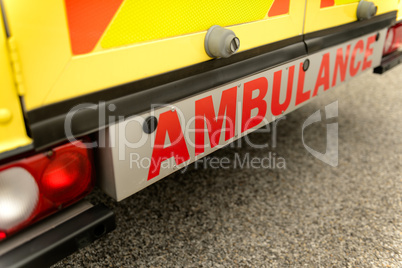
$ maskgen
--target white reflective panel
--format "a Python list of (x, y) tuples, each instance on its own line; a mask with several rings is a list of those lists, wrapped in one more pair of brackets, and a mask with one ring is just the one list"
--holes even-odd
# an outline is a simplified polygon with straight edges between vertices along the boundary
[[(199, 159), (257, 129), (295, 110), (314, 98), (351, 79), (357, 75), (380, 65), (387, 28), (373, 32), (295, 60), (239, 79), (167, 105), (155, 104), (156, 108), (142, 114), (126, 118), (125, 121), (110, 125), (106, 130), (100, 132), (100, 141), (104, 141), (104, 145), (99, 152), (100, 162), (100, 183), (103, 190), (119, 201)], [(142, 123), (151, 116), (156, 116), (158, 125), (153, 133), (149, 134), (143, 132)], [(204, 120), (207, 109), (210, 109), (210, 123), (215, 122), (214, 130), (207, 130), (206, 124), (196, 125), (197, 117)], [(245, 123), (258, 116), (257, 125), (248, 128)], [(211, 144), (212, 131), (219, 134), (214, 146)], [(223, 133), (227, 126), (228, 130), (234, 129), (228, 138)], [(204, 133), (203, 141), (196, 138), (196, 133)], [(197, 146), (203, 148), (203, 151), (196, 151)], [(309, 60), (309, 68), (303, 67)], [(196, 106), (203, 110), (197, 112)], [(216, 120), (221, 115), (221, 122)]]
[(38, 202), (39, 192), (38, 186), (32, 175), (24, 169), (20, 167), (14, 167), (0, 172), (0, 230), (7, 230), (27, 220), (34, 210)]

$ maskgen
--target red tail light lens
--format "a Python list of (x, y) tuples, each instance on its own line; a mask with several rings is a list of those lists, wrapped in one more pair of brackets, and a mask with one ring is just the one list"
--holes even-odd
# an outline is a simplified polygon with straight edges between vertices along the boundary
[(78, 141), (55, 148), (50, 154), (40, 154), (11, 163), (0, 167), (0, 240), (4, 239), (8, 236), (36, 221), (55, 212), (61, 208), (76, 202), (87, 194), (92, 188), (92, 157), (91, 153), (82, 142)]
[(90, 182), (91, 177), (89, 176), (90, 170), (90, 162), (82, 154), (75, 152), (68, 152), (62, 154), (48, 165), (44, 172), (41, 182), (43, 193), (46, 196), (52, 201), (56, 203), (61, 203), (66, 202), (74, 198), (85, 189)]
[(384, 56), (393, 52), (397, 50), (402, 44), (402, 23), (398, 23), (392, 27), (388, 29), (388, 30), (384, 46), (383, 54)]

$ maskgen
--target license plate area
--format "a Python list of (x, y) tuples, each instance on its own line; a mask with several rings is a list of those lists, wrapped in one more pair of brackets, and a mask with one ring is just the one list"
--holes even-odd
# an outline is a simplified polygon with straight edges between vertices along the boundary
[[(349, 80), (359, 74), (380, 65), (386, 30), (384, 29), (379, 32), (374, 32), (313, 54), (232, 82), (171, 104), (155, 104), (148, 112), (128, 118), (112, 125), (100, 133), (99, 138), (100, 146), (99, 150), (101, 186), (105, 192), (119, 201), (135, 193), (157, 181), (247, 134), (300, 107), (316, 97)], [(157, 126), (152, 133), (145, 133), (143, 128), (145, 121), (157, 119)]]

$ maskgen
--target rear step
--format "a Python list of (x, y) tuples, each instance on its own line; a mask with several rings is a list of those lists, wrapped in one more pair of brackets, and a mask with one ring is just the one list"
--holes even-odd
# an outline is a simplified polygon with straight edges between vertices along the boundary
[(46, 267), (53, 264), (111, 231), (116, 228), (114, 213), (103, 205), (93, 206), (87, 202), (83, 202), (49, 218), (32, 226), (26, 230), (0, 243), (0, 267)]

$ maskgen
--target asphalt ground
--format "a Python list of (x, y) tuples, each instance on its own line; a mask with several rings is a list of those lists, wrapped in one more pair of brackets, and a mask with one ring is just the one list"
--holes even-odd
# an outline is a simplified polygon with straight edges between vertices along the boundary
[[(289, 115), (278, 123), (276, 148), (272, 146), (271, 133), (254, 133), (249, 136), (251, 141), (258, 144), (269, 143), (269, 148), (257, 149), (247, 145), (244, 138), (242, 146), (226, 147), (209, 156), (216, 159), (228, 158), (232, 163), (238, 158), (275, 158), (277, 162), (269, 167), (246, 167), (216, 168), (192, 165), (185, 173), (177, 172), (119, 203), (115, 202), (99, 191), (95, 191), (90, 197), (92, 201), (103, 202), (115, 211), (117, 216), (117, 229), (103, 238), (59, 262), (55, 267), (275, 267), (402, 267), (402, 144), (402, 65), (381, 76), (367, 72), (352, 81), (329, 92)], [(302, 141), (302, 125), (310, 115), (334, 101), (338, 101), (339, 115), (337, 119), (331, 119), (329, 123), (338, 123), (339, 133), (338, 167), (333, 167), (312, 156), (305, 148)], [(308, 146), (324, 153), (326, 146), (326, 121), (312, 125), (305, 129), (304, 140)], [(277, 165), (278, 161), (285, 163), (285, 167)]]

